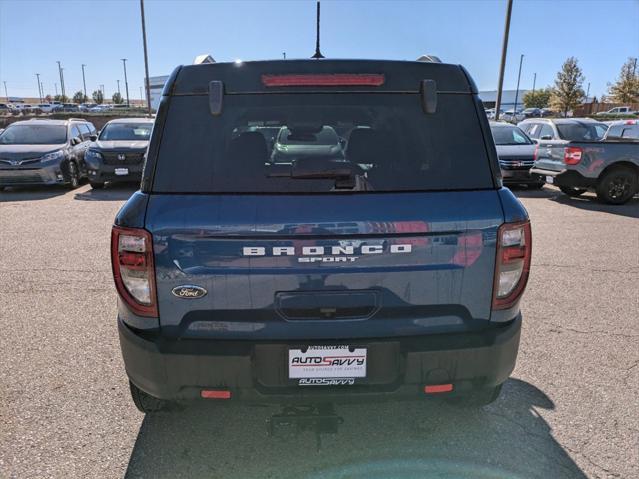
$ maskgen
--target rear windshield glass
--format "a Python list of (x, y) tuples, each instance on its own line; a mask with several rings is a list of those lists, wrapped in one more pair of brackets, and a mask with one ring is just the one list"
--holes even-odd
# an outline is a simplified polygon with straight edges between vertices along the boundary
[(594, 124), (586, 123), (578, 123), (560, 123), (556, 124), (560, 137), (565, 140), (574, 141), (596, 141), (602, 139), (607, 130), (607, 126), (605, 124), (593, 123)]
[(149, 139), (152, 127), (152, 123), (114, 123), (112, 124), (107, 124), (102, 131), (99, 139), (105, 141), (144, 141)]
[(211, 116), (207, 96), (172, 96), (162, 137), (152, 190), (158, 192), (315, 193), (349, 191), (415, 191), (493, 188), (492, 176), (481, 130), (472, 96), (439, 94), (436, 114), (423, 113), (419, 94), (349, 93), (279, 94), (226, 94), (222, 115)]
[(11, 144), (24, 144), (28, 145), (43, 144), (61, 144), (66, 142), (67, 136), (67, 128), (63, 125), (15, 125), (9, 127), (0, 134), (0, 144), (8, 145)]
[(491, 127), (492, 134), (496, 145), (507, 145), (532, 144), (532, 142), (522, 130), (517, 127), (500, 126), (498, 127)]
[(607, 133), (606, 138), (609, 139), (639, 139), (639, 124), (632, 125), (624, 124), (622, 125), (617, 125), (611, 126)]

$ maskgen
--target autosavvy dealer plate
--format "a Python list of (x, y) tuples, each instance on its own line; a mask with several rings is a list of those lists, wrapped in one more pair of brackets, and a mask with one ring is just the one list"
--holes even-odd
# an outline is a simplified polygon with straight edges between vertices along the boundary
[(115, 168), (114, 173), (119, 176), (129, 175), (129, 171), (128, 168)]
[(367, 348), (349, 348), (349, 346), (310, 346), (307, 350), (297, 349), (290, 349), (288, 361), (289, 379), (300, 379), (299, 385), (331, 385), (332, 381), (316, 381), (318, 380), (337, 379), (352, 380), (347, 384), (352, 384), (353, 378), (366, 378)]

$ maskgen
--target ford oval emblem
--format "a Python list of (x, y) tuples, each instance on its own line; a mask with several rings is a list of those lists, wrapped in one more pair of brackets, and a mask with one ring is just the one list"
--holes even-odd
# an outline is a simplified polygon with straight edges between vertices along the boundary
[(207, 294), (207, 290), (199, 286), (193, 285), (181, 285), (172, 289), (172, 294), (177, 297), (185, 299), (195, 299), (203, 297)]

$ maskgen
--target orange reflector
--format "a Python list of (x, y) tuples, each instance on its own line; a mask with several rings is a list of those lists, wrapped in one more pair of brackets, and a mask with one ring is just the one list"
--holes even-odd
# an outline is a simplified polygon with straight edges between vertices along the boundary
[(428, 394), (437, 393), (451, 392), (453, 389), (453, 384), (441, 384), (439, 385), (426, 385), (424, 388), (424, 392)]
[(231, 391), (225, 390), (201, 390), (201, 398), (212, 399), (231, 399)]

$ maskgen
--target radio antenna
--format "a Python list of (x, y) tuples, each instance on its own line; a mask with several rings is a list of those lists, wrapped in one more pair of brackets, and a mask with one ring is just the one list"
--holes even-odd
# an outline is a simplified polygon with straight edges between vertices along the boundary
[(311, 58), (317, 59), (326, 58), (322, 54), (320, 50), (320, 0), (317, 0), (316, 7), (316, 50), (314, 54)]

